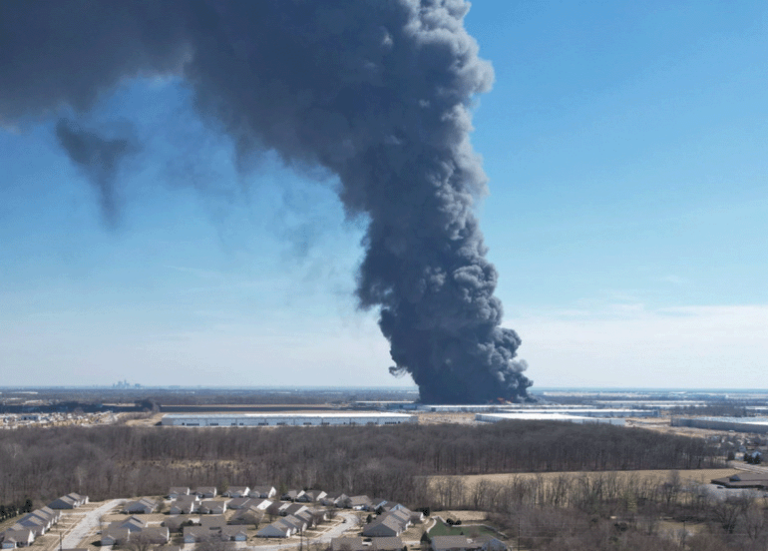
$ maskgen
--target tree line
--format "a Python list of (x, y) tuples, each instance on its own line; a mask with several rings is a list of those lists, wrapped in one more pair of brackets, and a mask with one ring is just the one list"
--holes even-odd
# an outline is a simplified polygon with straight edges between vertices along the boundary
[(284, 488), (313, 488), (391, 498), (417, 507), (427, 504), (429, 493), (427, 475), (442, 475), (557, 471), (712, 468), (720, 466), (721, 459), (704, 440), (607, 425), (583, 425), (537, 421), (531, 422), (509, 422), (477, 426), (443, 425), (348, 426), (253, 428), (204, 428), (115, 426), (28, 428), (0, 432), (0, 502), (16, 502), (30, 496), (44, 502), (73, 491), (90, 496), (94, 499), (164, 494), (170, 485), (272, 484)]

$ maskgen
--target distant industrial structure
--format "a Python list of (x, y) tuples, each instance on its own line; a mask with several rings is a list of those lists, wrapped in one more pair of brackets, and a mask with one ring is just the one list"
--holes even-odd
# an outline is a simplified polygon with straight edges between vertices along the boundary
[(751, 433), (768, 433), (768, 417), (673, 417), (671, 421), (671, 426), (683, 426), (716, 430), (721, 430)]
[(593, 423), (608, 424), (620, 426), (625, 426), (625, 418), (621, 417), (605, 416), (590, 416), (584, 415), (579, 412), (566, 413), (562, 412), (532, 411), (527, 412), (505, 413), (477, 413), (474, 419), (479, 422), (488, 422), (493, 423), (497, 422), (514, 420), (523, 421), (558, 421), (584, 424)]
[(417, 422), (417, 417), (413, 415), (398, 413), (366, 412), (329, 413), (320, 412), (316, 413), (231, 413), (227, 414), (213, 413), (187, 414), (165, 414), (160, 424), (168, 426), (205, 427), (258, 426), (310, 426), (333, 425), (393, 425)]

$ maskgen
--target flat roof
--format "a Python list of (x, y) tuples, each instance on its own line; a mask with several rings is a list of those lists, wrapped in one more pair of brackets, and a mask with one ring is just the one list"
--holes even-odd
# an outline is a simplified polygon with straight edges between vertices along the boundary
[(374, 412), (325, 413), (327, 412), (309, 413), (215, 413), (196, 413), (192, 414), (182, 413), (169, 413), (164, 415), (164, 417), (176, 419), (207, 418), (233, 418), (237, 417), (248, 418), (315, 418), (319, 417), (334, 418), (360, 418), (364, 417), (411, 418), (415, 416), (401, 413), (393, 413), (373, 411)]
[(608, 423), (613, 419), (617, 420), (621, 418), (608, 418), (585, 416), (563, 413), (533, 412), (523, 412), (519, 413), (481, 413), (476, 416), (478, 420), (483, 420), (488, 418), (502, 420), (561, 420), (565, 421), (582, 420), (592, 422), (599, 422)]

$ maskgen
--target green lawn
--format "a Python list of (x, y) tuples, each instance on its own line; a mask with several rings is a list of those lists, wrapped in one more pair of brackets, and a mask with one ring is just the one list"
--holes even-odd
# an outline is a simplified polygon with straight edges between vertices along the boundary
[(475, 535), (489, 535), (497, 537), (497, 534), (493, 531), (482, 525), (466, 524), (468, 525), (450, 526), (438, 520), (432, 528), (428, 532), (430, 536), (462, 535), (462, 534), (468, 537)]

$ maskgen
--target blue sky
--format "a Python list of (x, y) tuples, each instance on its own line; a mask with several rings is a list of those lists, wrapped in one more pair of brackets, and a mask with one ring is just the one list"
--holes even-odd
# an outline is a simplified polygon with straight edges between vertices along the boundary
[[(768, 353), (768, 257), (763, 237), (768, 234), (768, 135), (767, 7), (761, 2), (518, 2), (477, 0), (464, 22), (497, 74), (493, 89), (476, 100), (472, 143), (484, 160), (490, 191), (478, 209), (490, 256), (501, 274), (497, 293), (505, 304), (505, 324), (518, 330), (533, 386), (692, 387), (765, 387), (763, 374)], [(131, 125), (143, 147), (122, 169), (117, 190), (123, 203), (116, 225), (104, 224), (93, 189), (56, 144), (54, 116), (0, 130), (0, 177), (12, 184), (0, 186), (0, 369), (3, 385), (109, 384), (123, 379), (144, 384), (285, 385), (410, 385), (389, 375), (388, 345), (375, 326), (375, 312), (357, 312), (352, 295), (364, 222), (345, 219), (330, 176), (286, 169), (268, 151), (238, 171), (229, 140), (200, 121), (182, 81), (159, 79), (127, 81), (80, 120), (93, 127), (116, 133)]]

